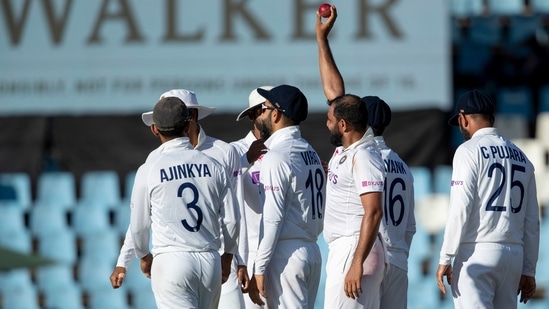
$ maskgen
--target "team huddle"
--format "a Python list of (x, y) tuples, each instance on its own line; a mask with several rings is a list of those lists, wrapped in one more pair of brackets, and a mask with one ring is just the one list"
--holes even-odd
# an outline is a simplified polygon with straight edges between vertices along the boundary
[[(150, 278), (157, 308), (313, 308), (318, 294), (323, 295), (325, 308), (407, 308), (408, 258), (416, 224), (414, 216), (414, 181), (408, 165), (384, 142), (383, 133), (391, 121), (391, 108), (378, 96), (359, 96), (345, 93), (345, 85), (329, 46), (328, 37), (337, 17), (337, 9), (331, 5), (331, 15), (324, 23), (317, 13), (316, 29), (320, 76), (328, 105), (326, 126), (335, 149), (329, 162), (325, 162), (301, 135), (300, 127), (308, 114), (308, 99), (297, 87), (289, 85), (262, 86), (250, 91), (248, 108), (238, 115), (237, 121), (248, 117), (252, 125), (250, 132), (240, 140), (229, 143), (208, 136), (199, 121), (213, 112), (214, 108), (199, 105), (195, 92), (183, 89), (173, 89), (161, 95), (153, 110), (142, 115), (142, 119), (161, 143), (137, 170), (131, 197), (131, 219), (116, 267), (109, 279), (115, 289), (122, 285), (129, 263), (137, 256), (144, 275)], [(453, 168), (450, 210), (436, 276), (439, 288), (446, 293), (443, 277), (448, 279), (456, 308), (516, 308), (518, 300), (526, 303), (535, 293), (535, 274), (539, 243), (539, 217), (533, 166), (521, 150), (499, 134), (494, 127), (494, 106), (490, 98), (475, 89), (460, 98), (449, 124), (459, 126), (466, 140), (456, 151)], [(326, 262), (326, 291), (318, 292), (323, 258)], [(317, 241), (321, 233), (329, 246), (328, 255), (322, 256)]]

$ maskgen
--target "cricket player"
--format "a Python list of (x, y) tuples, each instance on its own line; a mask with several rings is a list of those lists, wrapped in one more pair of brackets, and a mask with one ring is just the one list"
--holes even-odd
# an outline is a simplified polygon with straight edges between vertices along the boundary
[[(151, 279), (151, 284), (158, 308), (213, 308), (217, 307), (221, 290), (221, 257), (219, 253), (222, 244), (228, 252), (236, 251), (239, 228), (239, 214), (238, 205), (230, 183), (229, 176), (222, 165), (192, 147), (188, 137), (190, 117), (187, 107), (180, 99), (173, 97), (161, 98), (153, 110), (151, 131), (161, 139), (162, 144), (137, 171), (131, 197), (131, 214), (130, 227), (136, 256), (141, 260), (142, 271)], [(149, 253), (149, 243), (152, 237), (152, 249)]]
[(366, 105), (368, 113), (368, 123), (374, 134), (374, 141), (381, 154), (386, 172), (383, 207), (383, 217), (380, 226), (380, 233), (386, 246), (389, 265), (382, 282), (380, 309), (407, 309), (408, 275), (408, 258), (413, 236), (416, 231), (414, 191), (413, 176), (406, 163), (401, 159), (397, 153), (387, 146), (382, 135), (391, 120), (391, 109), (383, 100), (376, 96), (366, 96), (361, 99)]
[(322, 260), (317, 239), (323, 228), (325, 193), (325, 174), (319, 156), (309, 143), (301, 137), (299, 124), (306, 119), (308, 111), (307, 99), (298, 88), (288, 85), (280, 85), (269, 90), (257, 89), (258, 93), (267, 100), (262, 106), (263, 111), (260, 117), (260, 127), (261, 137), (269, 150), (260, 159), (260, 183), (261, 193), (264, 200), (259, 243), (254, 266), (254, 275), (251, 280), (249, 295), (253, 302), (263, 306), (265, 298), (269, 308), (308, 308), (313, 309), (320, 279)]
[[(230, 143), (234, 147), (241, 157), (242, 175), (241, 174), (244, 197), (244, 210), (247, 226), (246, 225), (247, 235), (246, 246), (242, 245), (243, 241), (240, 238), (239, 247), (239, 254), (247, 261), (248, 265), (252, 265), (255, 258), (259, 241), (259, 237), (260, 223), (263, 210), (260, 198), (259, 175), (259, 162), (256, 160), (266, 152), (266, 147), (261, 139), (261, 135), (258, 127), (259, 117), (263, 112), (262, 105), (266, 100), (257, 91), (257, 89), (253, 89), (249, 96), (249, 107), (242, 111), (237, 117), (237, 121), (247, 118), (252, 122), (252, 128), (244, 138)], [(266, 308), (253, 303), (249, 297), (244, 297), (244, 300), (246, 309), (255, 309)], [(248, 282), (246, 281), (242, 288), (243, 292), (248, 293)], [(247, 268), (249, 278), (253, 277), (252, 267)], [(271, 90), (273, 86), (262, 86), (261, 89), (267, 90)]]
[(500, 309), (517, 308), (517, 290), (520, 295), (520, 301), (526, 303), (534, 294), (536, 287), (535, 276), (539, 247), (539, 214), (533, 165), (522, 151), (514, 144), (499, 134), (494, 125), (494, 103), (488, 95), (478, 90), (473, 90), (466, 93), (458, 99), (455, 113), (449, 121), (451, 126), (458, 126), (466, 141), (457, 148), (454, 155), (450, 199), (450, 208), (445, 230), (438, 269), (436, 274), (438, 286), (442, 292), (447, 293), (442, 277), (446, 276), (451, 287), (455, 308), (495, 308)]
[[(383, 100), (376, 96), (366, 96), (361, 99), (366, 106), (368, 114), (367, 123), (372, 129), (374, 136), (373, 141), (381, 153), (386, 175), (384, 182), (383, 216), (380, 226), (380, 233), (386, 247), (389, 266), (384, 276), (381, 288), (380, 308), (387, 309), (406, 309), (407, 305), (408, 275), (407, 277), (409, 251), (413, 236), (416, 232), (414, 211), (415, 205), (414, 196), (413, 177), (406, 163), (390, 148), (386, 145), (383, 135), (385, 129), (391, 122), (391, 109)], [(331, 17), (324, 22), (317, 16), (316, 29), (319, 58), (319, 65), (324, 91), (326, 98), (331, 101), (345, 93), (343, 79), (335, 63), (329, 44), (328, 35), (334, 24), (337, 17), (337, 9), (332, 5), (331, 10)]]
[(375, 143), (372, 131), (367, 125), (368, 116), (366, 106), (358, 96), (348, 94), (339, 97), (329, 102), (327, 126), (331, 134), (331, 143), (337, 146), (328, 166), (328, 177), (324, 232), (324, 236), (329, 248), (326, 270), (325, 308), (379, 308), (381, 284), (385, 270), (385, 251), (379, 232), (383, 211), (383, 196), (384, 182), (386, 175), (381, 155)]
[[(175, 97), (185, 102), (189, 110), (191, 121), (189, 131), (189, 139), (195, 150), (201, 151), (221, 164), (229, 172), (230, 184), (235, 190), (237, 199), (241, 202), (243, 193), (242, 189), (240, 165), (240, 157), (234, 147), (227, 143), (218, 139), (208, 136), (198, 121), (210, 115), (216, 108), (200, 105), (194, 92), (183, 89), (174, 89), (162, 94), (159, 98), (171, 97)], [(223, 254), (222, 259), (226, 262), (231, 264), (230, 273), (224, 274), (229, 277), (224, 277), (220, 302), (221, 305), (233, 308), (244, 308), (244, 298), (241, 289), (241, 284), (245, 284), (246, 278), (246, 269), (239, 268), (237, 265), (246, 265), (246, 261), (237, 253), (243, 250), (239, 250), (234, 253), (234, 259), (232, 259), (230, 253)], [(129, 237), (127, 232), (115, 269), (111, 275), (111, 283), (114, 288), (121, 286), (126, 270), (134, 255), (133, 250), (133, 240)], [(147, 112), (142, 115), (143, 122), (148, 126), (153, 125), (152, 116), (152, 112)], [(239, 237), (239, 246), (247, 246), (245, 242), (247, 238), (246, 233), (246, 229), (241, 229)], [(239, 206), (241, 213), (240, 225), (246, 226), (246, 219), (242, 209), (243, 204), (239, 202)]]

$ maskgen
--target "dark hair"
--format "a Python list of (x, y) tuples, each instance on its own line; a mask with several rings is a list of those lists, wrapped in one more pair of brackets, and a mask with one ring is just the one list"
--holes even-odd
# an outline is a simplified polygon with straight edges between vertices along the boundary
[(171, 130), (159, 130), (157, 127), (159, 134), (160, 134), (164, 137), (169, 138), (175, 138), (184, 136), (184, 130), (187, 126), (189, 123), (189, 121), (186, 121), (184, 125), (181, 127), (175, 128)]
[(355, 131), (366, 131), (368, 126), (367, 127), (368, 115), (366, 105), (362, 102), (361, 98), (355, 95), (351, 94), (345, 94), (334, 99), (330, 101), (328, 101), (328, 105), (334, 105), (334, 109), (333, 112), (336, 119), (338, 120), (342, 119), (349, 123)]

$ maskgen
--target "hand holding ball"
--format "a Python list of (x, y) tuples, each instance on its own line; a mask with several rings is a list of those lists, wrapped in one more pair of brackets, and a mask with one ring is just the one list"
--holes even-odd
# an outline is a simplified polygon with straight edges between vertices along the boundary
[(324, 3), (320, 5), (318, 11), (321, 17), (325, 18), (329, 18), (331, 15), (331, 5), (328, 3)]

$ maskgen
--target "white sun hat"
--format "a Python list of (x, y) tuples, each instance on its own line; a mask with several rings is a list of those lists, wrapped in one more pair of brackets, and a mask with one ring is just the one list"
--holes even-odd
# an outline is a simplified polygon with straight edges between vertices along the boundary
[[(266, 100), (265, 98), (260, 95), (257, 91), (257, 89), (253, 89), (255, 90), (252, 90), (249, 96), (249, 107), (244, 110), (237, 116), (236, 120), (238, 121), (246, 117), (247, 112), (251, 109), (265, 102)], [(268, 91), (275, 87), (271, 86), (262, 86), (258, 88), (260, 88)]]
[[(167, 97), (176, 97), (183, 101), (188, 109), (194, 108), (198, 110), (198, 120), (202, 119), (210, 115), (215, 109), (215, 107), (210, 107), (199, 105), (197, 99), (196, 94), (192, 91), (187, 90), (183, 89), (174, 89), (163, 93), (160, 97), (160, 99)], [(142, 113), (142, 120), (147, 126), (151, 126), (154, 122), (153, 121), (153, 111)]]

